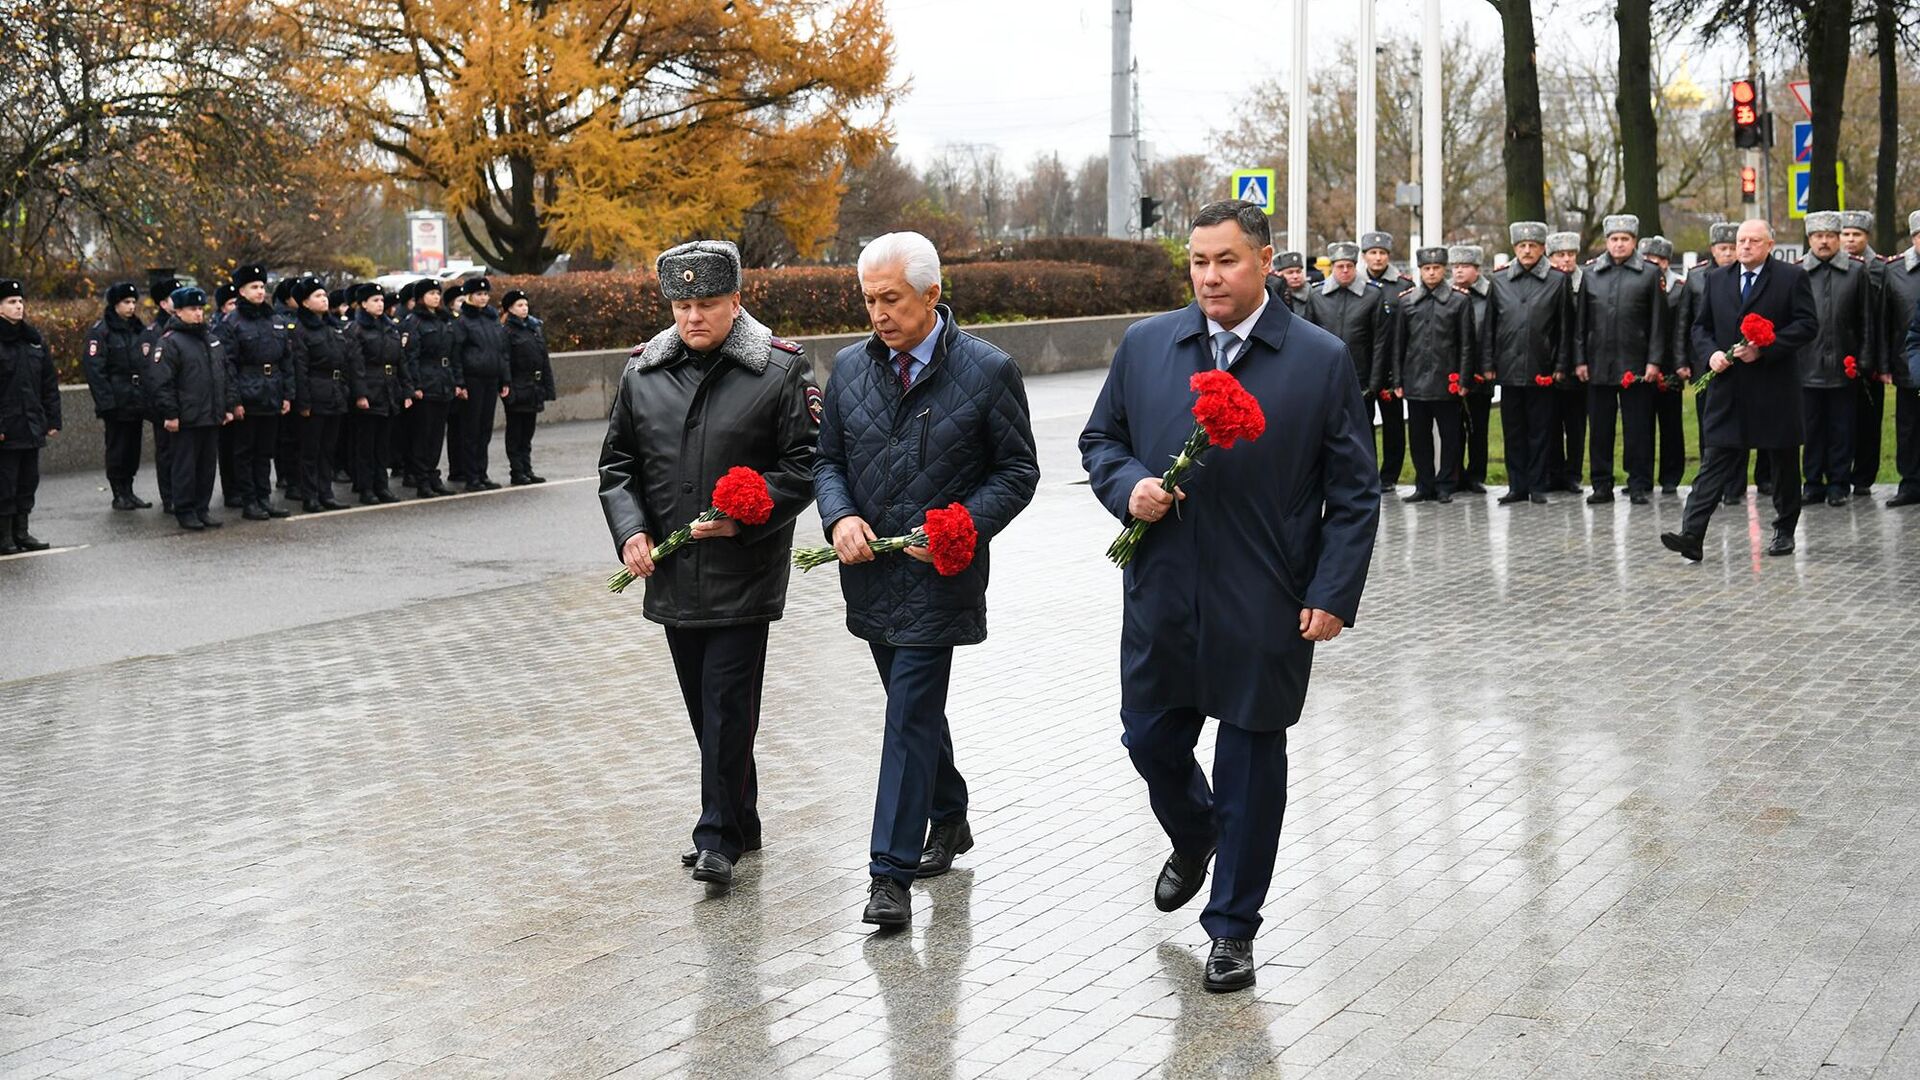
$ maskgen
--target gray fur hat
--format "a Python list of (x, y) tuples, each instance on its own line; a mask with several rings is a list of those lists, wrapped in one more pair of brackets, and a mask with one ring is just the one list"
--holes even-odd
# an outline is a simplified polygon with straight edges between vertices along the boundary
[(1474, 245), (1452, 245), (1447, 250), (1447, 261), (1453, 265), (1470, 265), (1478, 267), (1483, 264), (1484, 252), (1480, 246)]
[(1920, 235), (1920, 209), (1909, 214), (1908, 221), (1909, 235)]
[(1304, 259), (1302, 253), (1295, 251), (1283, 251), (1276, 254), (1273, 260), (1273, 270), (1277, 272), (1288, 269), (1304, 269)]
[(1327, 256), (1330, 262), (1349, 261), (1358, 262), (1361, 254), (1361, 249), (1357, 243), (1350, 241), (1335, 241), (1327, 246)]
[(1854, 229), (1864, 232), (1871, 232), (1874, 224), (1874, 218), (1872, 212), (1861, 210), (1845, 210), (1840, 212), (1841, 220), (1841, 228), (1846, 229)]
[(1372, 231), (1361, 234), (1359, 245), (1362, 251), (1377, 249), (1391, 251), (1393, 247), (1393, 237), (1391, 233), (1380, 231)]
[(1416, 264), (1420, 266), (1435, 265), (1435, 264), (1444, 265), (1448, 262), (1448, 247), (1422, 247), (1416, 253)]
[(1731, 244), (1736, 242), (1739, 226), (1737, 222), (1724, 221), (1712, 223), (1709, 227), (1709, 237), (1710, 245)]
[(655, 264), (662, 294), (668, 301), (689, 300), (728, 295), (742, 291), (742, 262), (736, 245), (730, 241), (698, 240), (676, 246), (661, 253)]
[(1821, 232), (1839, 232), (1842, 225), (1840, 211), (1817, 211), (1806, 214), (1805, 221), (1805, 231), (1808, 236)]
[(1546, 241), (1546, 247), (1549, 254), (1561, 252), (1569, 252), (1580, 253), (1582, 246), (1578, 232), (1564, 231), (1550, 234)]
[(1640, 232), (1640, 222), (1636, 215), (1628, 214), (1606, 215), (1603, 222), (1603, 235), (1610, 236), (1614, 234), (1623, 232), (1638, 237)]
[(1660, 235), (1656, 235), (1642, 239), (1639, 244), (1639, 252), (1643, 255), (1662, 259), (1671, 262), (1674, 256), (1674, 247), (1670, 240)]
[(1550, 230), (1546, 223), (1535, 221), (1518, 221), (1509, 224), (1509, 236), (1511, 244), (1516, 245), (1525, 242), (1545, 243)]

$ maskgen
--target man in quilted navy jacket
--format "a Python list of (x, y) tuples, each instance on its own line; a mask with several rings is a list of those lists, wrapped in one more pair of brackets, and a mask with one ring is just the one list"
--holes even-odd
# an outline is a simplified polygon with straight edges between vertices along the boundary
[[(862, 921), (886, 928), (910, 922), (910, 882), (947, 872), (955, 856), (971, 848), (966, 785), (955, 764), (945, 708), (954, 647), (984, 640), (990, 541), (1032, 500), (1040, 475), (1021, 373), (1009, 355), (956, 327), (951, 310), (940, 303), (940, 260), (930, 240), (907, 231), (875, 238), (860, 255), (858, 276), (874, 334), (838, 353), (823, 404), (815, 479), (821, 520), (838, 553), (849, 630), (869, 643), (888, 700), (871, 847), (871, 894)], [(925, 512), (958, 501), (970, 512), (980, 537), (971, 566), (954, 576), (940, 576), (924, 547), (877, 559), (867, 543), (877, 537), (907, 535), (923, 522)]]

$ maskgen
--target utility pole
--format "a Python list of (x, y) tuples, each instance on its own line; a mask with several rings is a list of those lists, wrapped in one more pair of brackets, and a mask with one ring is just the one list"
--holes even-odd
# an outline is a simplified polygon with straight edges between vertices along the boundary
[(1764, 122), (1762, 146), (1746, 151), (1746, 165), (1759, 168), (1760, 205), (1763, 216), (1771, 228), (1773, 217), (1773, 186), (1771, 173), (1773, 121), (1766, 92), (1766, 77), (1760, 63), (1757, 24), (1757, 5), (1750, 5), (1746, 11), (1745, 27), (1750, 67), (1759, 90), (1757, 105)]
[[(1377, 155), (1377, 41), (1374, 0), (1361, 0), (1359, 7), (1360, 26), (1356, 81), (1355, 238), (1376, 229), (1377, 215), (1377, 184), (1375, 174)], [(1295, 0), (1304, 11), (1305, 0)]]
[(1427, 247), (1444, 243), (1443, 216), (1443, 148), (1441, 56), (1442, 47), (1440, 0), (1425, 0), (1424, 7), (1421, 64), (1422, 102), (1422, 234)]
[(1132, 119), (1130, 31), (1132, 0), (1114, 0), (1112, 14), (1111, 110), (1107, 205), (1107, 237), (1124, 239), (1131, 238), (1135, 232), (1137, 208), (1137, 177)]
[(1294, 0), (1293, 49), (1289, 106), (1287, 194), (1286, 249), (1305, 253), (1308, 238), (1307, 223), (1308, 128), (1307, 88), (1308, 26), (1307, 0)]

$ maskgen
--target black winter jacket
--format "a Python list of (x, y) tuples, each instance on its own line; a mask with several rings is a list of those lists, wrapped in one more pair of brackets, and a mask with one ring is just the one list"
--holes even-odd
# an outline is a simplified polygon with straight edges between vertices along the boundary
[(144, 365), (140, 346), (145, 327), (137, 316), (123, 319), (110, 310), (88, 330), (82, 366), (92, 397), (96, 416), (116, 420), (142, 420), (147, 414), (144, 386)]
[(1422, 282), (1403, 293), (1396, 302), (1393, 369), (1381, 383), (1383, 387), (1402, 390), (1406, 398), (1424, 401), (1442, 401), (1451, 398), (1449, 375), (1457, 374), (1463, 389), (1470, 387), (1474, 366), (1471, 315), (1466, 296), (1445, 283), (1430, 291)]
[(457, 327), (454, 316), (444, 308), (432, 310), (417, 307), (402, 326), (406, 336), (406, 361), (414, 389), (424, 393), (424, 400), (441, 402), (454, 401), (456, 388), (463, 384), (456, 346)]
[(45, 445), (48, 433), (62, 426), (61, 405), (57, 378), (51, 356), (39, 331), (24, 322), (12, 322), (0, 317), (0, 450), (36, 449)]
[(1574, 323), (1571, 278), (1549, 266), (1543, 257), (1529, 270), (1516, 261), (1488, 278), (1493, 301), (1493, 324), (1491, 338), (1483, 352), (1483, 359), (1499, 385), (1515, 387), (1537, 386), (1537, 377), (1554, 375), (1560, 359), (1571, 348)]
[(1855, 356), (1862, 379), (1875, 370), (1869, 339), (1869, 275), (1865, 262), (1842, 252), (1825, 261), (1809, 252), (1799, 264), (1808, 274), (1819, 318), (1819, 331), (1813, 342), (1797, 354), (1802, 387), (1810, 389), (1843, 389), (1855, 383), (1846, 376), (1844, 357)]
[(1331, 276), (1309, 293), (1304, 317), (1339, 338), (1347, 347), (1360, 391), (1370, 396), (1378, 390), (1379, 373), (1386, 371), (1392, 328), (1382, 287), (1368, 282), (1362, 275), (1357, 275), (1351, 285), (1342, 287)]
[(355, 399), (365, 398), (368, 402), (367, 414), (379, 416), (396, 416), (402, 414), (411, 391), (404, 363), (404, 345), (402, 331), (389, 320), (359, 311), (344, 331), (347, 347), (350, 391)]
[(1619, 387), (1626, 373), (1631, 372), (1637, 382), (1645, 376), (1648, 364), (1664, 369), (1668, 350), (1667, 304), (1660, 287), (1661, 273), (1636, 253), (1618, 264), (1605, 252), (1586, 266), (1581, 294), (1581, 330), (1574, 363), (1587, 365), (1589, 386)]
[(302, 311), (297, 315), (294, 342), (296, 374), (295, 403), (297, 410), (319, 416), (342, 416), (351, 411), (349, 346), (343, 332), (328, 315)]
[(544, 334), (537, 319), (508, 316), (504, 323), (509, 357), (509, 396), (504, 400), (507, 412), (525, 412), (538, 413), (544, 409), (544, 403), (556, 397), (556, 385)]
[(189, 324), (173, 316), (156, 343), (153, 386), (156, 415), (163, 420), (178, 420), (181, 428), (220, 427), (238, 403), (232, 384), (232, 368), (223, 334), (205, 323)]
[(1892, 373), (1896, 385), (1907, 389), (1920, 388), (1920, 370), (1915, 369), (1908, 351), (1908, 329), (1920, 314), (1920, 250), (1910, 249), (1902, 256), (1888, 262), (1882, 290), (1879, 340), (1883, 343), (1882, 358), (1886, 366), (1878, 369)]
[(278, 414), (284, 402), (293, 400), (296, 377), (292, 360), (294, 319), (284, 311), (267, 304), (254, 304), (241, 299), (234, 312), (222, 321), (219, 331), (228, 344), (235, 375), (235, 393), (240, 403), (251, 413)]
[(980, 537), (969, 568), (951, 577), (940, 576), (932, 566), (895, 552), (866, 563), (839, 567), (850, 632), (866, 641), (908, 646), (968, 645), (985, 639), (990, 542), (1032, 501), (1040, 474), (1020, 368), (1005, 352), (957, 328), (950, 308), (940, 306), (943, 325), (930, 363), (903, 393), (888, 348), (874, 335), (839, 351), (826, 394), (815, 477), (821, 519), (828, 537), (839, 520), (857, 514), (881, 537), (906, 535), (923, 523), (925, 511), (960, 501), (971, 513)]
[(456, 354), (465, 379), (477, 383), (504, 383), (509, 373), (506, 334), (499, 311), (491, 306), (482, 308), (464, 304), (455, 325)]
[(765, 477), (775, 508), (766, 524), (740, 526), (738, 536), (691, 542), (657, 563), (657, 572), (645, 582), (644, 614), (649, 620), (673, 627), (711, 627), (775, 620), (782, 616), (791, 572), (789, 561), (795, 519), (812, 496), (819, 393), (800, 345), (778, 339), (743, 310), (720, 348), (704, 359), (688, 349), (671, 326), (634, 351), (620, 381), (600, 459), (599, 495), (618, 559), (630, 538), (644, 531), (656, 546), (711, 506), (713, 484), (733, 466), (753, 468)]

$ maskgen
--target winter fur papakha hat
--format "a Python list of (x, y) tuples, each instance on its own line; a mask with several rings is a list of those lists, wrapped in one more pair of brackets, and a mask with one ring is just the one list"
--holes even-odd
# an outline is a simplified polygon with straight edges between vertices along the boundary
[(692, 300), (734, 294), (742, 289), (742, 264), (738, 248), (730, 241), (700, 240), (678, 245), (662, 253), (656, 261), (656, 269), (662, 294), (669, 301)]

